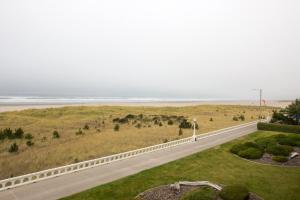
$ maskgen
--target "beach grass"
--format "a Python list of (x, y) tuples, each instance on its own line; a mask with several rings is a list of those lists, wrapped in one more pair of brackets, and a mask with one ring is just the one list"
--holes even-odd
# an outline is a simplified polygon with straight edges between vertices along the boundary
[[(182, 135), (179, 135), (179, 124), (175, 121), (173, 125), (169, 125), (166, 121), (162, 121), (161, 126), (155, 124), (151, 118), (156, 115), (179, 116), (183, 116), (190, 121), (196, 117), (199, 125), (198, 133), (202, 133), (251, 121), (257, 119), (259, 114), (259, 107), (251, 106), (215, 105), (201, 105), (199, 106), (175, 107), (166, 107), (100, 106), (90, 106), (37, 109), (0, 113), (0, 129), (10, 128), (15, 129), (21, 127), (25, 133), (31, 133), (33, 137), (32, 141), (35, 145), (31, 146), (26, 145), (27, 140), (23, 139), (17, 139), (11, 140), (7, 139), (0, 141), (0, 179), (11, 177), (68, 164), (135, 149), (190, 136), (192, 133), (192, 129), (182, 129)], [(112, 119), (124, 117), (129, 114), (138, 115), (143, 114), (143, 119), (140, 123), (140, 129), (132, 122), (123, 124), (119, 124), (119, 131), (114, 130), (115, 124)], [(15, 141), (20, 150), (16, 153), (9, 153), (8, 149)], [(274, 108), (268, 107), (263, 108), (263, 115), (268, 116)], [(234, 121), (232, 118), (241, 115), (245, 115), (245, 121)], [(53, 131), (59, 132), (59, 138), (53, 138)], [(84, 134), (77, 134), (80, 129)], [(87, 124), (89, 129), (83, 129)]]
[(238, 184), (246, 186), (250, 191), (258, 195), (266, 200), (293, 200), (300, 199), (300, 167), (288, 167), (265, 165), (242, 159), (230, 153), (230, 149), (234, 144), (241, 143), (248, 141), (252, 141), (258, 138), (278, 134), (278, 132), (273, 132), (259, 131), (251, 134), (214, 148), (209, 149), (184, 158), (147, 170), (141, 172), (110, 183), (99, 186), (63, 199), (66, 200), (77, 200), (81, 199), (90, 200), (102, 199), (109, 200), (132, 200), (140, 193), (148, 189), (162, 185), (171, 184), (180, 181), (209, 181), (223, 186), (227, 185)]

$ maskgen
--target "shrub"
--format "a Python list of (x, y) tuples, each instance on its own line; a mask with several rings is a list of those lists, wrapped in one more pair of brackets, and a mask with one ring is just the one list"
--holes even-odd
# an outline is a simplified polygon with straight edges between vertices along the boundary
[(192, 124), (185, 119), (180, 123), (179, 128), (185, 129), (189, 129), (192, 128)]
[(120, 127), (119, 124), (116, 124), (114, 127), (114, 131), (119, 131)]
[(89, 130), (89, 128), (88, 124), (85, 124), (83, 129), (85, 130)]
[(245, 121), (245, 116), (244, 115), (240, 115), (239, 118), (241, 121)]
[(235, 115), (232, 119), (234, 120), (232, 121), (238, 121), (238, 117), (236, 116)]
[(11, 153), (16, 152), (18, 152), (19, 148), (17, 144), (15, 143), (13, 143), (10, 147), (8, 151)]
[(272, 159), (273, 161), (280, 162), (287, 162), (288, 160), (288, 158), (284, 156), (273, 156)]
[(290, 149), (285, 147), (281, 145), (270, 145), (266, 148), (266, 152), (276, 156), (288, 156), (290, 153)]
[(217, 199), (218, 195), (216, 191), (213, 188), (209, 187), (201, 187), (201, 188), (193, 190), (185, 194), (181, 199), (182, 200), (213, 200)]
[(24, 135), (26, 136), (24, 138), (28, 140), (34, 139), (33, 138), (32, 134), (28, 133)]
[(5, 139), (5, 135), (3, 133), (1, 129), (0, 132), (0, 140), (4, 140)]
[(140, 129), (142, 127), (140, 123), (138, 123), (135, 127)]
[(174, 124), (172, 120), (169, 120), (168, 123), (168, 125), (173, 125)]
[(60, 136), (58, 132), (58, 131), (55, 130), (53, 133), (53, 138), (57, 138), (56, 139), (60, 138)]
[(163, 126), (162, 122), (159, 122), (159, 126)]
[(183, 135), (183, 132), (181, 128), (179, 130), (179, 136)]
[(249, 197), (249, 192), (246, 187), (239, 185), (230, 185), (232, 186), (227, 186), (222, 189), (220, 193), (220, 197), (224, 200), (247, 200)]
[(213, 119), (214, 118), (210, 118), (209, 122), (210, 120), (212, 123)]
[(22, 128), (17, 128), (19, 129), (16, 129), (14, 134), (14, 138), (19, 138), (19, 139), (23, 138), (24, 132)]
[(125, 117), (125, 118), (130, 119), (134, 119), (135, 117), (135, 115), (129, 114), (126, 116)]
[(167, 143), (168, 141), (168, 139), (163, 139), (163, 143)]
[(237, 154), (241, 151), (247, 149), (247, 147), (246, 147), (242, 144), (237, 144), (233, 146), (232, 146), (230, 150), (230, 152), (235, 153), (233, 154)]
[(83, 135), (84, 133), (81, 129), (80, 127), (77, 132), (74, 134), (79, 135)]
[(257, 127), (259, 130), (274, 131), (280, 132), (295, 133), (300, 134), (300, 126), (294, 125), (286, 125), (280, 124), (264, 123), (260, 123), (262, 122), (258, 123)]
[(26, 143), (27, 147), (28, 145), (29, 147), (34, 145), (34, 143), (30, 140), (29, 139)]
[(237, 144), (231, 147), (230, 151), (235, 154), (237, 154), (242, 151), (247, 150), (245, 149), (252, 148), (261, 149), (258, 144), (251, 142), (247, 142), (243, 144)]
[(14, 139), (14, 135), (12, 130), (10, 128), (6, 128), (2, 131), (2, 135), (3, 134), (5, 138), (12, 139)]
[(241, 157), (248, 159), (258, 159), (262, 157), (263, 153), (263, 151), (257, 148), (251, 147), (248, 148), (244, 150), (239, 151), (238, 154)]
[(275, 138), (270, 137), (267, 137), (263, 138), (259, 138), (255, 140), (256, 144), (260, 147), (258, 148), (265, 150), (263, 149), (267, 148), (267, 146), (272, 145), (276, 145), (276, 143), (277, 143)]

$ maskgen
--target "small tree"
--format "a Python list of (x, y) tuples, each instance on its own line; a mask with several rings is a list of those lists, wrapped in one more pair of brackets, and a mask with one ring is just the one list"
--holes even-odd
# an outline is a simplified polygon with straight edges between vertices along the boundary
[(53, 138), (57, 139), (61, 137), (60, 136), (57, 130), (56, 130), (54, 131), (53, 132)]
[(114, 131), (119, 131), (120, 127), (119, 124), (116, 124), (114, 127)]
[(300, 99), (296, 99), (295, 101), (286, 108), (286, 113), (287, 113), (289, 118), (291, 118), (295, 120), (295, 124), (300, 124)]
[(16, 152), (18, 152), (19, 147), (18, 146), (16, 143), (13, 143), (10, 147), (8, 151), (11, 153)]

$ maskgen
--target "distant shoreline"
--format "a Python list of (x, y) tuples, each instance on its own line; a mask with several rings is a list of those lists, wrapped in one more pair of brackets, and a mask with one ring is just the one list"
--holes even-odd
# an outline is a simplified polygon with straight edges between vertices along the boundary
[[(207, 105), (231, 105), (258, 106), (260, 102), (256, 101), (219, 101), (169, 101), (137, 102), (113, 102), (91, 103), (54, 103), (50, 104), (42, 103), (13, 103), (6, 104), (2, 103), (0, 105), (0, 112), (19, 111), (29, 109), (35, 109), (56, 108), (70, 106), (135, 106), (158, 107), (182, 107), (186, 106)], [(285, 101), (271, 101), (267, 102), (265, 106), (277, 107), (281, 107), (281, 108), (285, 107), (291, 103), (291, 101), (283, 100)]]

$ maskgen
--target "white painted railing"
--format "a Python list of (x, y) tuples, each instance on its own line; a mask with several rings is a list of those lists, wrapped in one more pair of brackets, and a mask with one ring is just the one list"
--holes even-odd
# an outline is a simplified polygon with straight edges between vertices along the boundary
[[(0, 191), (28, 184), (63, 175), (76, 172), (82, 170), (102, 165), (107, 164), (136, 156), (147, 153), (168, 148), (187, 143), (192, 142), (192, 137), (188, 137), (186, 138), (177, 140), (169, 142), (147, 147), (139, 149), (113, 155), (90, 160), (77, 163), (60, 167), (50, 169), (37, 172), (16, 177), (14, 177), (3, 180), (0, 181)], [(215, 131), (203, 134), (197, 135), (197, 140), (199, 140), (206, 137), (211, 136), (233, 130), (253, 125), (257, 123), (257, 121), (252, 122)]]

